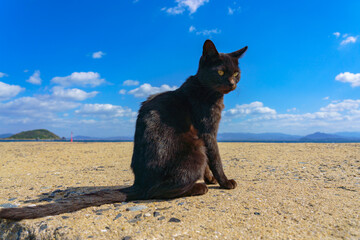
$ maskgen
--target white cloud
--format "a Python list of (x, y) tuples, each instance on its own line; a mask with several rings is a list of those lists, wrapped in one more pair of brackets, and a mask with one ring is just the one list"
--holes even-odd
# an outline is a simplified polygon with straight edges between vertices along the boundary
[(346, 83), (351, 83), (351, 86), (354, 87), (359, 87), (360, 85), (360, 73), (354, 74), (355, 73), (345, 72), (338, 74), (335, 78), (335, 80), (338, 81)]
[(7, 74), (0, 72), (0, 78), (8, 76)]
[(17, 85), (10, 85), (3, 82), (0, 82), (0, 100), (6, 100), (16, 96), (17, 95), (22, 91), (25, 90), (25, 89)]
[(144, 84), (143, 84), (139, 87), (135, 89), (129, 91), (128, 93), (133, 95), (136, 97), (147, 97), (150, 95), (166, 91), (170, 91), (179, 88), (175, 86), (171, 87), (170, 86), (165, 84), (160, 86), (161, 87), (154, 87), (147, 83), (146, 83)]
[(258, 101), (248, 104), (236, 105), (235, 108), (230, 109), (223, 112), (224, 116), (233, 117), (245, 117), (249, 115), (253, 115), (264, 114), (268, 115), (268, 114), (272, 115), (276, 114), (276, 111), (275, 110), (268, 107), (264, 107), (263, 103)]
[(343, 131), (360, 131), (360, 99), (355, 100), (351, 99), (347, 99), (329, 104), (316, 112), (299, 114), (293, 113), (279, 114), (273, 109), (265, 107), (261, 102), (255, 102), (248, 104), (238, 105), (234, 108), (223, 112), (224, 119), (227, 126), (221, 125), (221, 131), (233, 131), (233, 129), (237, 129), (237, 131), (258, 132), (283, 132), (300, 134), (318, 131), (330, 132)]
[(195, 27), (192, 25), (191, 27), (190, 25), (189, 32), (193, 32), (197, 35), (210, 36), (213, 34), (220, 34), (221, 32), (221, 30), (216, 29), (206, 30), (208, 29), (202, 30), (197, 31)]
[(340, 36), (345, 39), (341, 41), (340, 44), (342, 46), (352, 43), (356, 43), (358, 38), (358, 36), (351, 36), (348, 34), (342, 34), (342, 36), (340, 32), (334, 32), (333, 35), (337, 37), (335, 38), (339, 38)]
[(88, 124), (93, 124), (97, 123), (97, 121), (93, 119), (84, 119), (79, 121), (81, 122), (79, 123)]
[(80, 115), (87, 116), (95, 116), (104, 118), (125, 117), (134, 117), (136, 116), (136, 112), (134, 112), (130, 109), (129, 108), (116, 105), (108, 104), (86, 104), (81, 107), (81, 109), (75, 111), (75, 113)]
[(104, 52), (100, 51), (96, 52), (95, 51), (92, 55), (92, 58), (97, 59), (101, 58), (106, 54)]
[(40, 77), (40, 72), (41, 71), (38, 70), (34, 71), (33, 75), (28, 79), (25, 81), (36, 85), (41, 85), (42, 81)]
[(44, 96), (28, 97), (22, 97), (6, 103), (0, 103), (0, 130), (8, 129), (11, 132), (16, 132), (22, 129), (30, 129), (43, 128), (52, 129), (56, 128), (62, 131), (68, 131), (70, 125), (78, 123), (73, 120), (67, 120), (58, 116), (63, 116), (65, 112), (73, 109), (79, 106), (80, 104), (68, 101), (53, 99), (48, 95), (42, 95)]
[(340, 45), (346, 45), (350, 43), (356, 43), (358, 36), (354, 37), (355, 36), (348, 36), (347, 38), (342, 41), (341, 41)]
[(121, 89), (120, 91), (119, 89), (119, 94), (123, 94), (122, 95), (126, 94), (127, 91), (125, 89)]
[(236, 7), (228, 7), (228, 14), (231, 15), (232, 15), (236, 12), (240, 12), (241, 11), (241, 7), (240, 7), (234, 6)]
[(126, 86), (135, 86), (139, 85), (139, 81), (133, 80), (127, 80), (123, 82), (123, 85)]
[(335, 35), (337, 38), (340, 37), (341, 33), (340, 35), (340, 32), (334, 32), (333, 35)]
[(25, 97), (19, 98), (14, 100), (0, 105), (0, 115), (6, 114), (8, 117), (21, 116), (30, 118), (35, 119), (45, 118), (55, 112), (60, 112), (75, 108), (80, 104), (72, 102), (53, 99), (49, 98), (49, 96), (39, 96), (37, 97)]
[(70, 89), (64, 89), (64, 88), (60, 86), (56, 86), (52, 88), (53, 96), (60, 99), (65, 99), (77, 101), (82, 101), (88, 98), (90, 98), (95, 97), (98, 93), (97, 91), (89, 92), (89, 93), (82, 90), (76, 88)]
[(170, 14), (174, 15), (181, 14), (187, 9), (190, 13), (191, 14), (195, 13), (199, 7), (210, 1), (208, 0), (176, 0), (177, 5), (175, 7), (169, 8), (165, 7), (161, 9), (164, 11), (165, 11)]
[(55, 77), (50, 81), (53, 83), (58, 84), (62, 86), (70, 86), (74, 85), (81, 86), (88, 86), (95, 87), (104, 83), (105, 83), (105, 80), (100, 78), (100, 74), (96, 72), (75, 72), (71, 74), (71, 75), (63, 77)]
[(322, 99), (323, 100), (329, 100), (329, 98), (331, 97), (327, 96)]
[(287, 109), (287, 112), (295, 112), (297, 109), (294, 107), (290, 109)]
[(221, 30), (216, 29), (212, 29), (210, 30), (204, 29), (206, 30), (196, 31), (196, 35), (211, 36), (209, 35), (216, 34), (220, 34), (221, 32)]
[(325, 112), (342, 112), (348, 110), (355, 110), (359, 108), (360, 106), (360, 100), (358, 100), (346, 99), (341, 102), (335, 103), (331, 103), (327, 105), (327, 106), (320, 109), (320, 111)]

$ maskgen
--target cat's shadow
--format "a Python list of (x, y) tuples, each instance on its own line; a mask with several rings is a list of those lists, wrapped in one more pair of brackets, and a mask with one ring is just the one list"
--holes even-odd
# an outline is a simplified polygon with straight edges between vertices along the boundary
[(103, 191), (120, 189), (125, 188), (130, 186), (122, 185), (118, 185), (120, 186), (91, 186), (73, 187), (69, 187), (65, 189), (57, 189), (53, 191), (47, 192), (43, 192), (40, 194), (34, 199), (32, 199), (24, 200), (23, 203), (29, 203), (33, 204), (49, 202), (47, 203), (54, 203), (63, 200), (82, 195), (99, 191)]
[[(28, 199), (20, 202), (28, 204), (49, 203), (54, 203), (59, 202), (65, 200), (71, 200), (72, 197), (80, 196), (85, 194), (92, 193), (100, 191), (106, 191), (120, 189), (125, 188), (130, 186), (128, 185), (119, 185), (117, 186), (91, 186), (73, 187), (69, 187), (65, 189), (57, 189), (53, 191), (43, 192), (33, 199)], [(142, 200), (130, 201), (133, 202), (140, 203), (153, 202), (172, 201), (177, 199), (151, 199), (147, 200)], [(208, 189), (221, 189), (216, 185), (208, 185)]]

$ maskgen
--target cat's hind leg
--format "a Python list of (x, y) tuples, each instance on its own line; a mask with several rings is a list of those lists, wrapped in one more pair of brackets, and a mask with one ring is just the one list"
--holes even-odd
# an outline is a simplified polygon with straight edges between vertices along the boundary
[(183, 196), (180, 197), (193, 196), (203, 195), (206, 194), (208, 191), (208, 186), (207, 188), (206, 184), (202, 183), (195, 183), (191, 189), (187, 192), (185, 192)]
[(209, 185), (212, 184), (216, 184), (217, 182), (215, 178), (212, 174), (210, 169), (208, 165), (207, 165), (205, 169), (204, 175), (204, 179), (205, 183)]

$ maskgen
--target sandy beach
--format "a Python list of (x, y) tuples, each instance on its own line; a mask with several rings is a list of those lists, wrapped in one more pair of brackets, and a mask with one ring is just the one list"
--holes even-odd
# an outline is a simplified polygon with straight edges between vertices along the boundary
[[(235, 190), (221, 190), (217, 185), (211, 186), (208, 193), (202, 196), (175, 199), (168, 201), (141, 201), (105, 205), (84, 209), (77, 212), (17, 222), (0, 220), (0, 239), (27, 239), (31, 237), (38, 239), (131, 239), (190, 239), (360, 239), (360, 144), (266, 143), (219, 143), (220, 151), (227, 177), (237, 180), (238, 186)], [(95, 143), (8, 142), (0, 144), (0, 207), (23, 206), (44, 204), (75, 195), (96, 190), (122, 187), (131, 185), (133, 180), (130, 164), (132, 153), (132, 143)]]

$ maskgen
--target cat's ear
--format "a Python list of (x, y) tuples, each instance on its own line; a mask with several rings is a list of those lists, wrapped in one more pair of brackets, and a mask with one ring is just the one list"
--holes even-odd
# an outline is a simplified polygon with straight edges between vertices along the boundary
[(248, 47), (249, 46), (245, 46), (245, 47), (239, 50), (228, 54), (229, 55), (232, 57), (237, 58), (243, 57), (241, 56), (247, 51)]
[(212, 57), (219, 56), (219, 54), (214, 44), (211, 40), (206, 40), (203, 46), (203, 56), (207, 56)]

